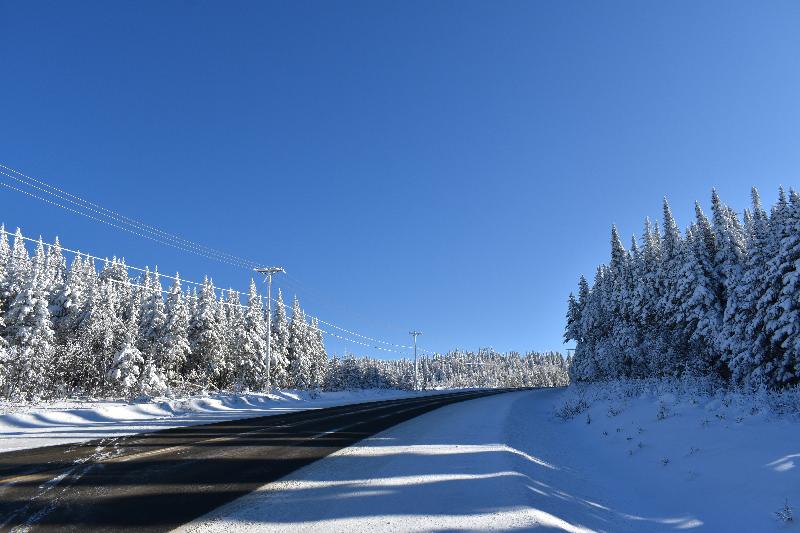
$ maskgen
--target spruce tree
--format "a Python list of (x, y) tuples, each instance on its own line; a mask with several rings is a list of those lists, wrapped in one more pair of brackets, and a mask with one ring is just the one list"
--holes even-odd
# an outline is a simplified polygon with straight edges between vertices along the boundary
[(0, 310), (7, 309), (8, 302), (6, 301), (8, 289), (9, 277), (9, 264), (12, 253), (8, 238), (8, 233), (5, 229), (4, 224), (0, 224)]
[(782, 216), (779, 220), (777, 254), (772, 261), (773, 282), (777, 300), (768, 313), (766, 329), (769, 336), (771, 351), (774, 355), (766, 370), (771, 374), (773, 383), (778, 386), (790, 386), (800, 381), (800, 197), (795, 190), (791, 190), (788, 203)]
[(157, 267), (150, 279), (148, 291), (142, 294), (141, 300), (143, 303), (140, 311), (138, 347), (142, 354), (152, 360), (158, 366), (164, 365), (164, 354), (165, 348), (163, 344), (166, 320), (165, 305), (163, 299), (160, 278)]
[(752, 204), (751, 221), (748, 227), (746, 245), (747, 251), (739, 281), (730, 296), (725, 309), (721, 338), (725, 340), (722, 344), (724, 358), (731, 372), (732, 379), (739, 384), (758, 385), (761, 380), (755, 378), (755, 371), (762, 363), (768, 350), (768, 339), (764, 329), (766, 316), (758, 310), (759, 297), (765, 293), (765, 267), (767, 263), (770, 233), (769, 228), (769, 218), (762, 206), (758, 191), (754, 187), (751, 191)]
[(24, 240), (21, 230), (17, 227), (13, 242), (13, 247), (11, 251), (6, 268), (8, 279), (4, 296), (6, 301), (9, 303), (13, 301), (22, 289), (25, 282), (29, 277), (31, 268), (31, 261), (25, 247)]
[(66, 260), (63, 255), (59, 238), (55, 236), (54, 244), (48, 247), (45, 262), (45, 267), (47, 274), (46, 278), (48, 283), (47, 290), (49, 294), (53, 294), (61, 286), (65, 283), (67, 274)]
[(78, 384), (91, 392), (108, 392), (108, 373), (115, 355), (119, 353), (126, 335), (126, 325), (118, 313), (119, 303), (111, 281), (96, 282), (91, 292), (91, 299), (87, 305), (87, 316), (81, 323), (80, 339), (76, 347), (80, 349), (79, 356), (75, 362), (74, 369)]
[(292, 315), (289, 327), (289, 373), (292, 388), (307, 389), (312, 385), (311, 366), (311, 361), (308, 342), (309, 338), (307, 325), (304, 314), (300, 306), (299, 299), (295, 296), (292, 307)]
[(278, 289), (275, 308), (272, 319), (271, 330), (271, 369), (272, 377), (271, 382), (279, 386), (284, 386), (288, 384), (289, 380), (289, 343), (290, 335), (289, 322), (287, 317), (285, 305), (282, 296), (282, 291)]
[(735, 213), (721, 202), (716, 190), (712, 190), (712, 208), (716, 241), (716, 254), (715, 261), (722, 289), (720, 296), (722, 309), (726, 307), (728, 298), (741, 277), (741, 266), (745, 251), (744, 234)]
[(266, 346), (267, 338), (261, 299), (258, 293), (255, 281), (251, 279), (248, 295), (247, 307), (241, 324), (239, 328), (236, 371), (237, 381), (240, 385), (253, 389), (260, 389), (265, 385), (266, 361)]
[(227, 388), (232, 385), (233, 371), (232, 358), (235, 356), (233, 352), (237, 327), (242, 321), (240, 311), (240, 302), (237, 294), (229, 289), (228, 294), (229, 299), (226, 303), (222, 290), (215, 306), (216, 321), (220, 339), (220, 352), (218, 356), (218, 365), (214, 377), (214, 385), (221, 389)]
[(161, 366), (169, 383), (176, 384), (180, 382), (182, 374), (186, 368), (191, 352), (188, 335), (189, 323), (189, 314), (185, 299), (182, 293), (180, 275), (176, 273), (175, 280), (168, 291), (165, 309), (165, 321), (161, 340), (162, 354)]
[(326, 378), (328, 360), (321, 329), (319, 327), (319, 322), (317, 318), (313, 318), (308, 329), (311, 359), (311, 388), (318, 389), (322, 388)]
[(145, 361), (144, 357), (137, 347), (138, 329), (135, 318), (131, 317), (124, 328), (120, 345), (118, 351), (114, 354), (106, 374), (107, 381), (120, 393), (125, 396), (132, 396), (139, 391), (139, 381)]
[(196, 302), (194, 313), (190, 319), (189, 338), (192, 355), (190, 367), (190, 380), (202, 386), (208, 386), (218, 382), (225, 370), (224, 351), (224, 344), (217, 320), (217, 300), (211, 280), (206, 277)]
[(15, 360), (11, 363), (12, 369), (7, 380), (10, 384), (10, 396), (18, 396), (22, 399), (39, 397), (48, 391), (48, 371), (53, 362), (55, 337), (51, 326), (47, 302), (44, 274), (38, 268), (29, 272), (27, 279), (16, 296), (7, 313), (6, 340), (14, 349)]

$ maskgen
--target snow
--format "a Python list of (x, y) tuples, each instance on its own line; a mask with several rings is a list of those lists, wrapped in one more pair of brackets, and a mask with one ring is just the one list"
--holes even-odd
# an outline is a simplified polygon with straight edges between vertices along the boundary
[[(574, 532), (603, 531), (784, 531), (793, 525), (777, 518), (786, 501), (796, 509), (800, 502), (800, 429), (797, 397), (770, 398), (693, 390), (651, 383), (644, 385), (600, 385), (516, 392), (453, 404), (405, 422), (299, 470), (180, 528), (184, 531), (346, 531), (350, 533), (380, 531), (548, 530)], [(581, 403), (581, 412), (563, 408)], [(572, 411), (573, 417), (565, 419), (556, 414)]]
[(305, 391), (287, 390), (270, 393), (220, 394), (201, 395), (182, 398), (158, 398), (134, 402), (124, 401), (61, 401), (38, 405), (18, 405), (0, 402), (0, 452), (85, 441), (100, 438), (115, 437), (176, 427), (219, 422), (225, 420), (272, 415), (308, 409), (314, 409), (361, 402), (393, 399), (432, 393), (382, 389), (312, 393)]

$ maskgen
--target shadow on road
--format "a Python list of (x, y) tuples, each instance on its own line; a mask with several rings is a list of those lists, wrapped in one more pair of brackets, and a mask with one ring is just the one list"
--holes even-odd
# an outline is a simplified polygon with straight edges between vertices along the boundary
[(291, 414), (175, 429), (148, 435), (0, 454), (0, 529), (32, 525), (37, 529), (74, 530), (165, 530), (188, 521), (331, 453), (398, 423), (446, 404), (480, 395), (472, 393), (438, 398), (431, 397), (369, 403)]

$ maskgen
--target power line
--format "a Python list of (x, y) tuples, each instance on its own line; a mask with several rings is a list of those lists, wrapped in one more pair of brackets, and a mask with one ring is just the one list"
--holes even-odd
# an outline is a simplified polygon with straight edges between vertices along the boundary
[(0, 185), (60, 208), (83, 216), (96, 221), (141, 237), (185, 251), (206, 258), (224, 262), (236, 267), (245, 268), (242, 265), (219, 258), (210, 257), (200, 252), (190, 249), (184, 247), (174, 243), (167, 242), (153, 236), (140, 233), (127, 227), (121, 226), (107, 220), (96, 217), (70, 207), (65, 206), (54, 201), (24, 190), (4, 182), (0, 181)]
[[(243, 268), (251, 268), (256, 263), (251, 260), (230, 254), (162, 230), (156, 227), (126, 216), (68, 192), (0, 163), (0, 168), (7, 170), (13, 174), (0, 170), (1, 174), (33, 188), (94, 213), (102, 217), (109, 218), (127, 226), (131, 226), (140, 231), (144, 231), (157, 236), (162, 239), (166, 239), (191, 248), (210, 256), (241, 263)], [(43, 186), (44, 188), (38, 186), (33, 183)]]
[[(40, 196), (31, 192), (0, 181), (0, 185), (38, 200), (140, 237), (209, 259), (225, 263), (240, 268), (251, 270), (259, 264), (252, 260), (226, 253), (162, 230), (156, 227), (126, 216), (85, 199), (0, 163), (0, 168), (8, 171), (0, 170), (0, 174), (10, 178), (29, 187), (78, 207), (78, 209), (64, 205), (49, 198)], [(370, 337), (325, 321), (318, 317), (310, 316), (329, 327), (370, 342), (404, 350), (411, 350), (412, 346), (393, 343)], [(302, 288), (304, 293), (309, 291), (295, 277), (286, 275), (291, 283)], [(200, 283), (182, 280), (190, 284), (201, 286)], [(85, 209), (98, 216), (84, 212)], [(135, 270), (146, 271), (133, 267), (129, 267)], [(164, 275), (172, 280), (176, 278)], [(240, 291), (233, 291), (241, 295)]]
[[(159, 243), (168, 245), (209, 259), (213, 259), (227, 263), (236, 266), (250, 269), (250, 267), (223, 259), (216, 257), (210, 257), (204, 253), (175, 244), (170, 242), (166, 242), (157, 237), (146, 235), (122, 226), (77, 210), (73, 208), (57, 203), (50, 199), (42, 197), (30, 192), (0, 181), (0, 185), (63, 209), (86, 217), (96, 221), (104, 223), (110, 226)], [(317, 317), (311, 317), (316, 319), (328, 326), (339, 330), (345, 333), (359, 337), (369, 341), (387, 346), (391, 346), (403, 349), (411, 349), (411, 347), (388, 342), (372, 338), (341, 327)], [(8, 176), (21, 181), (5, 172), (0, 169), (0, 174)], [(188, 283), (200, 286), (202, 284), (185, 280)], [(49, 193), (37, 186), (31, 186), (37, 189), (41, 190), (47, 194)], [(144, 269), (139, 269), (131, 266), (130, 268), (144, 272)], [(0, 162), (0, 167), (5, 168), (10, 168), (3, 165)], [(35, 241), (31, 238), (23, 237), (27, 240)], [(103, 260), (103, 258), (93, 257), (94, 259)], [(174, 279), (176, 278), (164, 275), (169, 278)], [(64, 194), (73, 196), (65, 192)], [(71, 251), (66, 249), (64, 251)], [(60, 191), (60, 189), (54, 188)]]
[[(320, 322), (349, 334), (374, 342), (388, 346), (410, 350), (414, 348), (412, 346), (393, 343), (383, 341), (359, 334), (329, 323), (325, 322), (320, 319)], [(306, 292), (306, 296), (308, 296), (308, 292), (313, 292), (302, 284), (298, 279), (288, 274), (285, 274), (290, 283), (303, 290)]]

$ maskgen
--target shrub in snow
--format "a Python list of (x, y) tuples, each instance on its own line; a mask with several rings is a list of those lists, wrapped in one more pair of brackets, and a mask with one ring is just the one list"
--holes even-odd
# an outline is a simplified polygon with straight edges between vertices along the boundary
[(555, 415), (562, 420), (569, 420), (584, 412), (585, 410), (589, 408), (589, 403), (583, 396), (578, 398), (566, 398), (563, 402), (556, 410)]
[(788, 497), (785, 501), (784, 506), (780, 510), (775, 513), (778, 519), (782, 522), (786, 523), (790, 523), (794, 521), (793, 513), (793, 509), (789, 506)]

